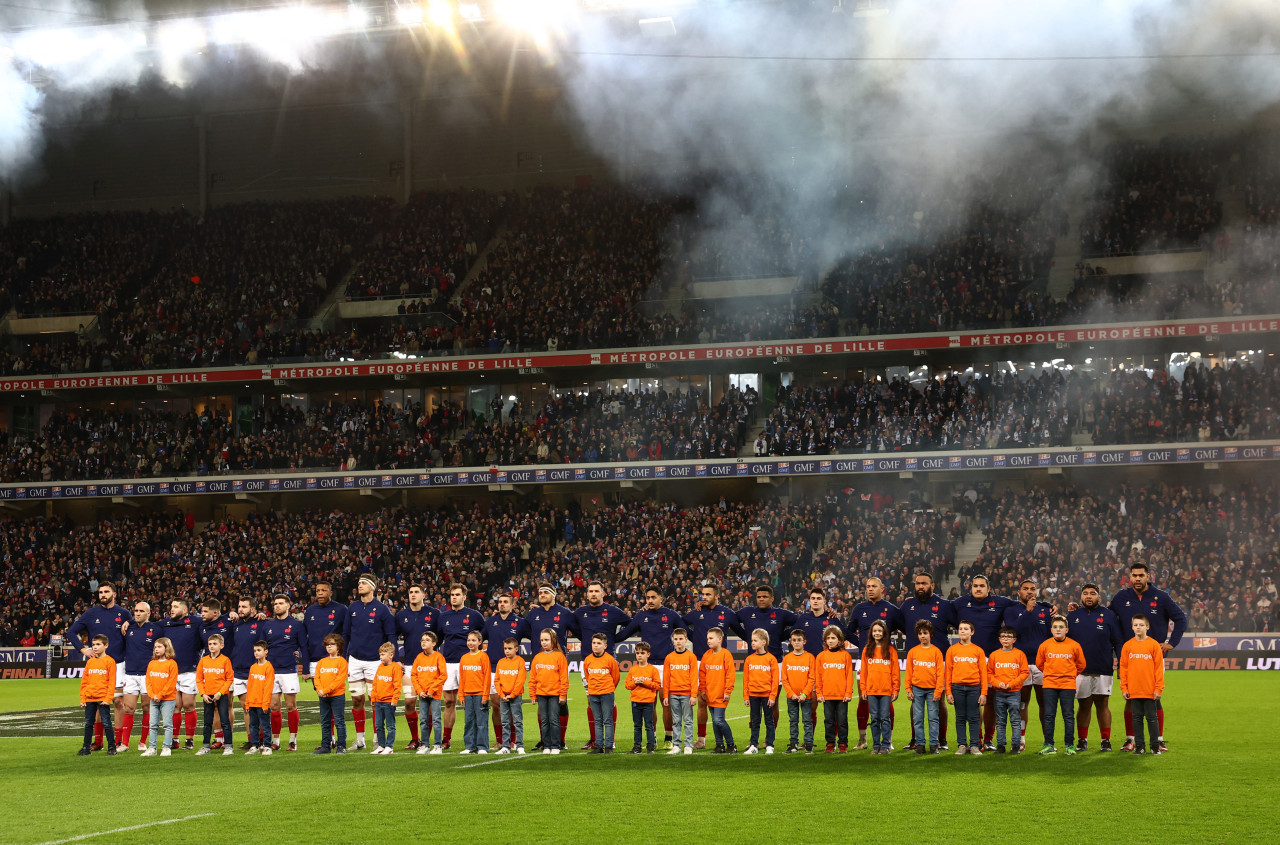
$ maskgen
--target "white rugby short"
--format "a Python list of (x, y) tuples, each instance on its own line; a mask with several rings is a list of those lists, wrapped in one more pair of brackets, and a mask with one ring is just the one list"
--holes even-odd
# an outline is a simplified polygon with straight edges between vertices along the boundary
[(1044, 680), (1043, 672), (1032, 662), (1029, 666), (1029, 677), (1024, 685), (1043, 686)]
[(115, 693), (118, 696), (122, 694), (127, 672), (127, 664), (123, 661), (118, 664), (115, 678), (116, 682)]
[(1099, 695), (1111, 696), (1112, 692), (1114, 679), (1112, 675), (1091, 675), (1083, 674), (1076, 677), (1076, 695), (1077, 699)]
[(247, 679), (234, 678), (232, 691), (235, 696), (239, 697), (247, 694)]
[(402, 694), (407, 698), (416, 698), (418, 693), (413, 689), (412, 679), (412, 663), (402, 663)]
[(442, 691), (455, 691), (459, 689), (460, 685), (460, 663), (446, 663), (446, 677)]
[(374, 680), (380, 660), (363, 660), (353, 657), (348, 659), (349, 670), (348, 671), (348, 678), (349, 682), (367, 682), (371, 684)]
[(300, 682), (298, 673), (277, 673), (274, 677), (273, 693), (286, 694), (297, 694), (300, 690)]
[(188, 672), (180, 673), (177, 678), (176, 689), (178, 693), (191, 695), (195, 695), (197, 691), (196, 680), (196, 672)]
[(146, 675), (127, 675), (122, 677), (124, 677), (123, 690), (123, 694), (128, 695), (142, 696), (146, 695)]

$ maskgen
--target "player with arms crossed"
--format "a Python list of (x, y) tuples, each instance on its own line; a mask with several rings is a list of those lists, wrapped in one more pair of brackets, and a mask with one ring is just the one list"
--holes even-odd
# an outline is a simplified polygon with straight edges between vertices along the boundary
[(354, 748), (360, 750), (366, 748), (365, 729), (365, 702), (379, 669), (381, 648), (384, 643), (394, 643), (396, 635), (394, 616), (387, 606), (375, 598), (376, 580), (371, 574), (360, 574), (357, 584), (357, 600), (348, 605), (346, 631), (347, 643), (348, 681), (356, 737)]

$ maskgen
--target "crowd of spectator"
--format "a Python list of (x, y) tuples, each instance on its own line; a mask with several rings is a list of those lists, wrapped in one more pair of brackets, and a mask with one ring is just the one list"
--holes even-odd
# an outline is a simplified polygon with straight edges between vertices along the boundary
[[(987, 574), (996, 593), (1012, 595), (1023, 577), (1036, 578), (1044, 599), (1063, 608), (1091, 581), (1107, 596), (1127, 585), (1128, 565), (1140, 559), (1150, 565), (1155, 582), (1186, 609), (1194, 630), (1275, 630), (1277, 566), (1280, 562), (1280, 500), (1274, 487), (1240, 486), (1222, 492), (1166, 486), (1134, 489), (1124, 482), (1112, 489), (1040, 488), (1002, 493), (967, 491), (950, 508), (934, 509), (916, 499), (896, 503), (891, 495), (829, 491), (800, 504), (778, 499), (692, 504), (644, 500), (552, 506), (544, 502), (454, 502), (438, 509), (387, 509), (364, 514), (343, 512), (259, 513), (197, 526), (188, 514), (158, 513), (119, 516), (81, 527), (59, 516), (0, 521), (6, 551), (0, 571), (0, 643), (13, 646), (26, 637), (43, 645), (92, 602), (98, 582), (112, 581), (125, 602), (144, 600), (163, 608), (171, 597), (231, 599), (285, 593), (301, 609), (318, 579), (333, 581), (337, 600), (351, 600), (359, 573), (372, 572), (381, 580), (381, 597), (398, 607), (411, 583), (425, 583), (429, 602), (441, 606), (450, 581), (465, 583), (473, 606), (490, 610), (497, 589), (512, 591), (521, 610), (531, 601), (541, 580), (559, 585), (558, 601), (572, 608), (583, 603), (587, 581), (603, 579), (611, 601), (631, 613), (640, 607), (644, 586), (659, 584), (670, 607), (687, 612), (703, 584), (716, 583), (730, 606), (745, 607), (760, 582), (774, 587), (781, 607), (804, 609), (808, 586), (823, 585), (836, 612), (846, 616), (860, 599), (865, 578), (878, 576), (895, 604), (909, 596), (911, 574), (930, 568), (941, 586), (953, 572), (959, 579), (951, 596), (975, 574)], [(975, 527), (986, 534), (978, 559), (955, 570), (956, 545)]]

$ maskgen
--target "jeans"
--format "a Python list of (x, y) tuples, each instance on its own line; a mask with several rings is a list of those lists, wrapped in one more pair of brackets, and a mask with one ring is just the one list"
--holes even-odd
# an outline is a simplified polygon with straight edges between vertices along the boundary
[(318, 696), (322, 730), (322, 748), (329, 749), (335, 745), (334, 738), (334, 731), (336, 727), (336, 746), (340, 748), (346, 748), (345, 706), (346, 702), (345, 695), (339, 696)]
[(223, 694), (213, 703), (204, 702), (204, 725), (203, 744), (208, 747), (211, 743), (213, 730), (213, 715), (216, 710), (223, 729), (223, 741), (228, 747), (233, 746), (233, 723), (230, 716), (231, 695)]
[(848, 717), (849, 701), (839, 700), (827, 700), (823, 702), (824, 721), (826, 744), (847, 746), (849, 729), (848, 724)]
[(100, 713), (105, 739), (108, 749), (115, 749), (115, 737), (112, 719), (113, 711), (113, 702), (89, 702), (84, 705), (85, 711), (84, 747), (89, 748), (92, 743), (95, 724)]
[(633, 747), (638, 748), (642, 747), (642, 739), (647, 732), (647, 743), (646, 748), (651, 751), (656, 749), (656, 702), (647, 702), (643, 703), (632, 701), (632, 711), (634, 731)]
[(464, 746), (466, 750), (473, 752), (482, 749), (487, 751), (489, 747), (489, 705), (482, 695), (465, 695), (464, 700), (464, 715), (465, 719), (464, 736)]
[(1130, 703), (1134, 734), (1134, 744), (1135, 750), (1146, 750), (1146, 741), (1144, 737), (1144, 721), (1150, 738), (1150, 744), (1153, 750), (1159, 748), (1159, 736), (1157, 703), (1156, 699), (1136, 698), (1131, 698)]
[(892, 743), (892, 724), (891, 720), (892, 702), (891, 696), (885, 695), (868, 695), (868, 701), (870, 720), (869, 725), (872, 738), (872, 750), (888, 751)]
[(558, 697), (553, 696), (537, 695), (539, 724), (543, 745), (545, 749), (553, 750), (561, 747), (560, 734), (560, 703)]
[(608, 693), (600, 695), (588, 695), (588, 702), (591, 714), (595, 727), (595, 735), (597, 739), (596, 747), (603, 749), (611, 748), (614, 743), (614, 733), (615, 727), (612, 713), (614, 708), (615, 693)]
[(736, 746), (732, 732), (726, 717), (727, 707), (707, 707), (712, 718), (715, 743), (717, 747), (731, 748)]
[(939, 744), (939, 717), (941, 709), (941, 703), (935, 696), (935, 688), (913, 686), (912, 716), (913, 730), (919, 744), (925, 744), (927, 739), (927, 748), (932, 749), (937, 748)]
[(434, 724), (434, 739), (431, 744), (438, 746), (442, 744), (441, 699), (419, 697), (417, 706), (422, 733), (422, 741), (426, 743)]
[(512, 701), (499, 700), (499, 712), (500, 720), (507, 742), (507, 747), (514, 749), (524, 745), (523, 732), (523, 701), (519, 696)]
[(374, 712), (376, 743), (377, 747), (393, 748), (395, 743), (396, 725), (396, 705), (392, 702), (374, 702)]
[(176, 699), (161, 701), (150, 699), (150, 732), (147, 738), (147, 746), (152, 749), (156, 749), (156, 742), (159, 726), (163, 725), (164, 732), (163, 739), (163, 748), (171, 745), (173, 737), (172, 717), (176, 706)]
[[(250, 745), (254, 747), (271, 747), (273, 740), (268, 708), (250, 707), (249, 712), (250, 721), (249, 736)], [(154, 735), (155, 727), (154, 712), (153, 710), (152, 730)], [(167, 717), (164, 724), (170, 724)], [(166, 743), (169, 738), (166, 734)]]
[(773, 708), (769, 706), (769, 698), (764, 696), (753, 696), (749, 698), (750, 706), (750, 745), (759, 747), (759, 731), (762, 712), (766, 728), (766, 739), (765, 744), (768, 748), (775, 744), (776, 722)]
[(996, 718), (996, 746), (1003, 749), (1006, 744), (1006, 722), (1012, 734), (1010, 741), (1015, 748), (1021, 744), (1021, 719), (1020, 715), (1021, 699), (1020, 691), (995, 691), (993, 695)]
[(1044, 709), (1042, 714), (1045, 745), (1054, 745), (1054, 739), (1056, 716), (1057, 709), (1061, 707), (1064, 724), (1064, 743), (1071, 743), (1075, 733), (1075, 689), (1055, 689), (1045, 686), (1044, 691)]
[(687, 748), (692, 748), (695, 741), (694, 730), (694, 707), (692, 697), (688, 695), (670, 695), (668, 699), (672, 713), (673, 729), (673, 747), (679, 747), (682, 743), (681, 737), (683, 733), (683, 746)]
[(803, 724), (803, 745), (807, 748), (812, 748), (814, 737), (814, 704), (811, 698), (800, 701), (788, 699), (788, 713), (790, 728), (790, 746), (800, 746), (800, 733), (801, 721)]
[(954, 701), (956, 717), (957, 746), (981, 745), (981, 721), (979, 700), (982, 688), (975, 684), (953, 684), (951, 690)]

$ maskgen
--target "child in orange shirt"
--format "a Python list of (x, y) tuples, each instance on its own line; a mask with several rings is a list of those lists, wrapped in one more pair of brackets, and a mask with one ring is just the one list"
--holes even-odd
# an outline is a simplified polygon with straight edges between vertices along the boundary
[(467, 637), (468, 652), (459, 660), (459, 695), (463, 696), (465, 725), (464, 732), (464, 749), (460, 754), (487, 754), (489, 749), (489, 692), (492, 685), (492, 671), (487, 653), (480, 650), (482, 635), (477, 631), (471, 631)]
[(1068, 623), (1064, 616), (1054, 616), (1050, 628), (1052, 637), (1041, 644), (1036, 657), (1036, 664), (1044, 676), (1044, 706), (1042, 716), (1044, 732), (1044, 745), (1039, 753), (1045, 755), (1057, 753), (1053, 740), (1055, 730), (1056, 712), (1061, 708), (1064, 724), (1065, 753), (1069, 756), (1078, 753), (1071, 739), (1075, 735), (1075, 693), (1077, 677), (1086, 669), (1086, 660), (1080, 645), (1067, 637)]
[(1147, 616), (1143, 613), (1136, 613), (1130, 623), (1135, 636), (1123, 646), (1119, 663), (1119, 674), (1124, 698), (1131, 703), (1134, 728), (1134, 754), (1143, 754), (1145, 749), (1143, 730), (1144, 719), (1150, 735), (1153, 756), (1163, 754), (1159, 741), (1157, 708), (1156, 704), (1162, 697), (1164, 686), (1164, 655), (1159, 643), (1147, 635), (1150, 624)]
[(539, 633), (540, 652), (532, 658), (529, 674), (530, 695), (537, 700), (540, 729), (544, 754), (559, 754), (563, 746), (560, 725), (561, 721), (560, 708), (566, 702), (568, 686), (568, 668), (567, 659), (560, 647), (558, 636), (554, 629), (547, 628)]
[(196, 672), (196, 688), (204, 703), (204, 739), (201, 749), (196, 752), (198, 756), (210, 753), (213, 730), (213, 717), (216, 712), (225, 730), (223, 756), (231, 756), (233, 752), (233, 722), (230, 717), (231, 692), (234, 673), (229, 658), (222, 653), (225, 642), (223, 635), (214, 633), (207, 640), (208, 655), (199, 660)]
[(394, 744), (396, 729), (396, 710), (403, 683), (403, 668), (396, 659), (396, 647), (393, 643), (387, 642), (378, 647), (380, 662), (376, 665), (371, 695), (375, 713), (375, 747), (371, 750), (370, 754), (390, 755), (394, 753)]
[(173, 731), (172, 718), (177, 699), (177, 679), (179, 673), (171, 640), (165, 636), (155, 639), (153, 647), (153, 658), (146, 668), (146, 693), (150, 703), (150, 730), (147, 740), (147, 747), (141, 756), (152, 757), (157, 755), (156, 746), (159, 725), (164, 724), (164, 743), (159, 752), (159, 756), (170, 756)]
[(872, 742), (871, 754), (886, 755), (891, 752), (892, 726), (891, 715), (893, 703), (900, 693), (900, 665), (897, 651), (889, 642), (888, 624), (881, 620), (875, 620), (869, 630), (869, 640), (861, 655), (860, 696), (869, 705)]
[(95, 722), (100, 717), (108, 744), (107, 755), (112, 756), (117, 754), (115, 739), (117, 735), (112, 724), (112, 709), (116, 684), (116, 662), (106, 652), (109, 641), (106, 635), (98, 634), (93, 637), (91, 644), (92, 655), (86, 660), (80, 688), (80, 701), (85, 710), (84, 746), (77, 752), (77, 756), (91, 756)]
[(908, 700), (912, 702), (913, 735), (918, 739), (915, 754), (939, 754), (939, 741), (942, 707), (941, 702), (944, 692), (945, 657), (939, 648), (931, 643), (934, 625), (929, 619), (919, 619), (914, 627), (919, 644), (908, 651), (906, 662), (906, 683)]
[[(624, 685), (631, 693), (630, 698), (632, 707), (634, 738), (631, 754), (642, 754), (642, 740), (647, 730), (647, 752), (653, 754), (656, 750), (656, 698), (662, 687), (662, 675), (656, 667), (649, 663), (652, 650), (649, 643), (642, 641), (635, 646), (635, 662), (629, 671)], [(673, 744), (673, 748), (679, 748)]]
[(800, 749), (800, 728), (803, 723), (803, 748), (806, 753), (813, 753), (814, 711), (813, 693), (816, 675), (816, 664), (814, 656), (805, 649), (807, 639), (804, 630), (797, 629), (792, 631), (790, 638), (790, 651), (783, 659), (780, 667), (782, 688), (787, 700), (790, 729), (790, 741), (786, 753), (797, 753)]
[(673, 650), (665, 657), (662, 675), (662, 699), (664, 707), (670, 707), (673, 717), (674, 734), (672, 748), (667, 754), (680, 754), (683, 736), (683, 754), (692, 755), (694, 746), (693, 697), (698, 693), (699, 675), (699, 660), (688, 647), (688, 634), (685, 628), (674, 628), (671, 635)]
[[(439, 755), (443, 753), (442, 736), (441, 701), (443, 688), (447, 675), (447, 665), (443, 655), (436, 651), (438, 636), (433, 632), (423, 632), (420, 640), (421, 650), (411, 668), (411, 685), (417, 695), (419, 722), (422, 726), (422, 741), (416, 753)], [(434, 725), (434, 742), (428, 741)]]
[(707, 634), (708, 649), (704, 654), (699, 666), (699, 700), (705, 702), (712, 717), (716, 745), (711, 753), (724, 754), (733, 754), (737, 752), (736, 744), (726, 717), (727, 708), (736, 679), (736, 667), (732, 657), (722, 646), (725, 634), (720, 627), (712, 627)]
[(616, 689), (621, 673), (615, 657), (607, 653), (607, 639), (603, 633), (595, 633), (592, 638), (590, 654), (583, 660), (582, 669), (586, 682), (590, 712), (594, 723), (594, 731), (597, 741), (588, 753), (594, 754), (613, 752), (615, 726), (613, 715)]
[(842, 630), (834, 624), (824, 629), (823, 638), (825, 648), (815, 659), (816, 666), (815, 693), (817, 701), (823, 703), (826, 744), (826, 753), (834, 753), (838, 749), (840, 754), (848, 751), (848, 707), (853, 695), (854, 680), (853, 661), (845, 646), (846, 641)]
[(981, 647), (971, 641), (975, 628), (970, 620), (961, 620), (957, 626), (957, 642), (951, 645), (946, 653), (945, 684), (948, 702), (955, 705), (957, 737), (956, 757), (968, 753), (981, 757), (981, 735), (979, 726), (981, 707), (985, 705), (988, 691), (987, 656)]
[(744, 661), (743, 670), (744, 686), (743, 690), (744, 702), (750, 709), (750, 742), (745, 754), (757, 754), (761, 715), (765, 720), (766, 731), (765, 754), (773, 754), (776, 729), (775, 707), (779, 685), (779, 665), (777, 659), (767, 651), (769, 643), (769, 633), (763, 629), (755, 629), (751, 635), (752, 654)]
[(316, 755), (332, 753), (346, 754), (345, 696), (349, 667), (347, 660), (341, 656), (346, 644), (341, 634), (331, 633), (324, 636), (322, 643), (327, 654), (313, 665), (313, 684), (318, 696), (322, 728), (322, 741), (320, 747), (312, 752)]
[[(275, 673), (273, 665), (267, 660), (268, 644), (264, 641), (257, 641), (253, 647), (255, 662), (250, 666), (244, 705), (249, 712), (250, 722), (249, 741), (251, 746), (245, 754), (261, 754), (265, 756), (271, 756), (273, 740), (269, 711), (275, 683)], [(154, 727), (155, 719), (151, 721)]]
[(502, 735), (506, 737), (507, 745), (499, 747), (498, 754), (510, 754), (513, 750), (520, 755), (526, 754), (523, 742), (523, 717), (522, 706), (527, 674), (524, 658), (520, 656), (518, 640), (511, 636), (503, 640), (504, 657), (499, 660), (495, 670), (495, 687), (499, 700), (499, 712)]
[(998, 636), (1001, 648), (990, 655), (988, 661), (989, 686), (994, 689), (994, 706), (996, 717), (996, 753), (1005, 754), (1006, 721), (1008, 723), (1013, 755), (1021, 752), (1020, 734), (1021, 730), (1020, 708), (1022, 685), (1030, 678), (1029, 667), (1025, 654), (1014, 645), (1017, 639), (1017, 630), (1011, 626), (1002, 626)]

